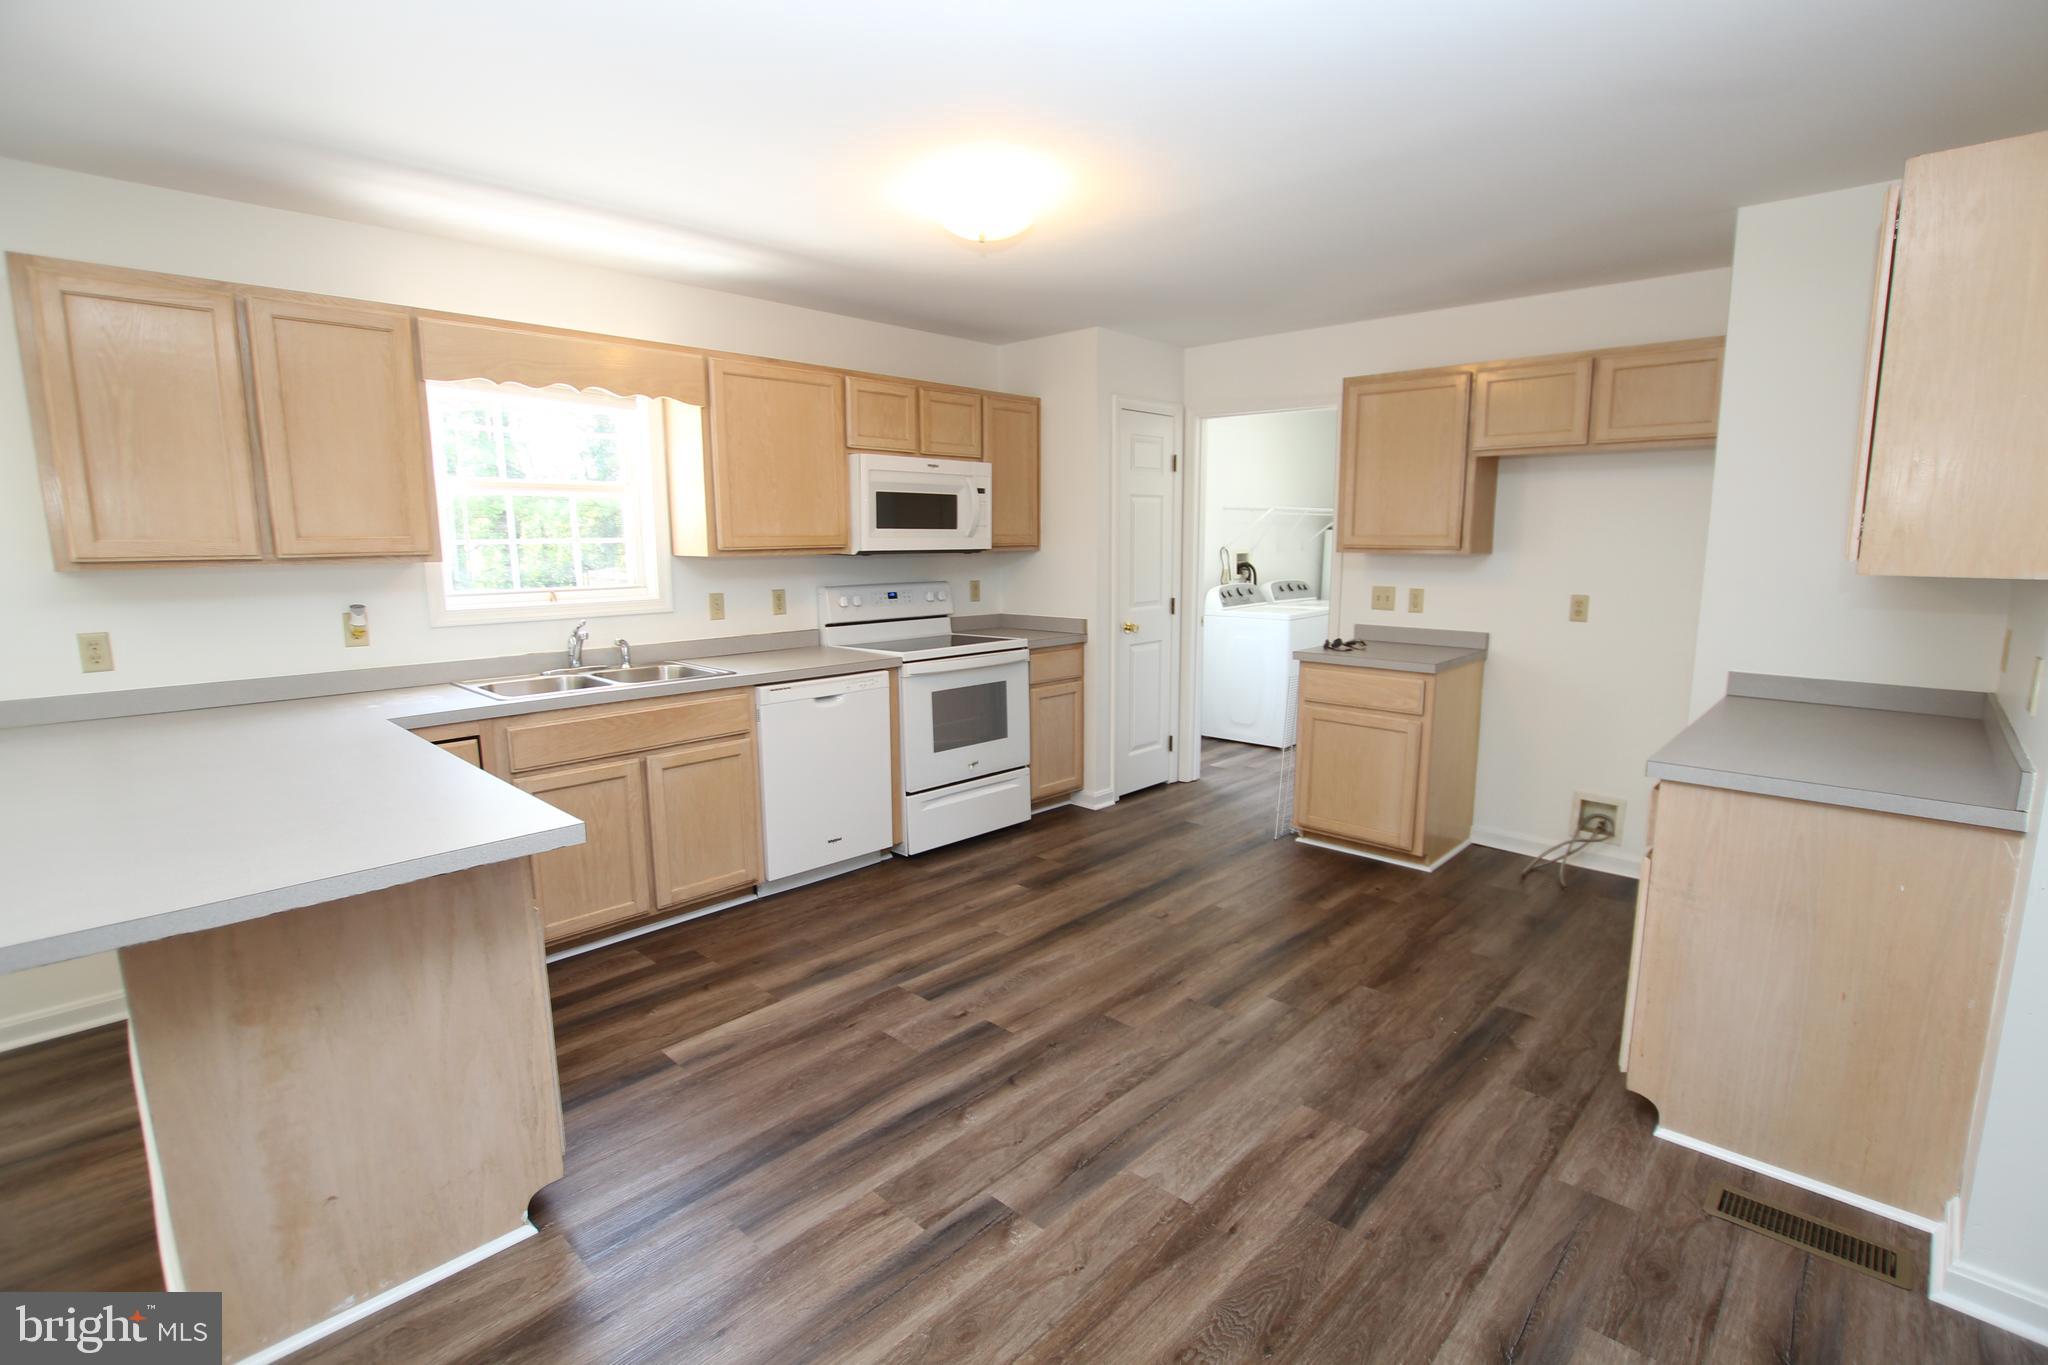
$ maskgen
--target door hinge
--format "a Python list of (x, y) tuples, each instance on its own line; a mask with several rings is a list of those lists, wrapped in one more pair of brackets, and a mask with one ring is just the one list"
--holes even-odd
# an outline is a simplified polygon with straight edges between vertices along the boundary
[(1170, 472), (1177, 472), (1178, 468), (1178, 454), (1176, 453), (1171, 456)]
[(1173, 615), (1177, 613), (1177, 596), (1169, 598), (1169, 614)]
[(1167, 744), (1169, 752), (1174, 752), (1175, 740), (1173, 735), (1169, 734)]

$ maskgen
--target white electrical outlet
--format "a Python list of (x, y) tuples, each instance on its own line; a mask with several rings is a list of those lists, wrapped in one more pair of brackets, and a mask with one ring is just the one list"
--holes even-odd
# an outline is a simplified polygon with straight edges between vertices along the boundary
[(709, 620), (718, 621), (725, 619), (725, 596), (723, 592), (712, 592), (708, 596)]
[(345, 647), (366, 647), (369, 643), (369, 626), (366, 606), (362, 604), (351, 604), (342, 612), (342, 622)]
[(77, 639), (82, 672), (95, 672), (112, 671), (115, 667), (111, 650), (110, 636), (107, 632), (79, 633)]
[(1409, 588), (1407, 610), (1411, 613), (1421, 613), (1424, 609), (1424, 602), (1425, 590), (1420, 587), (1413, 587)]
[(771, 590), (771, 610), (773, 615), (779, 616), (787, 614), (787, 598), (785, 589), (779, 587)]
[(1589, 620), (1590, 598), (1588, 594), (1573, 594), (1570, 598), (1568, 616), (1569, 621), (1575, 623), (1584, 623)]
[(981, 580), (972, 578), (969, 582), (969, 601), (976, 603), (981, 602)]

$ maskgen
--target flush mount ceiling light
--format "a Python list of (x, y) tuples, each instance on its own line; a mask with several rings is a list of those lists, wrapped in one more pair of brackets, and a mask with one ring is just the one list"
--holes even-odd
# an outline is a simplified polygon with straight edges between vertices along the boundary
[(900, 181), (898, 198), (910, 211), (932, 219), (957, 236), (974, 243), (994, 243), (1014, 237), (1031, 227), (1038, 215), (1057, 203), (1067, 189), (1068, 177), (1059, 164), (1043, 154), (1013, 146), (990, 144), (957, 148), (932, 155), (911, 168)]

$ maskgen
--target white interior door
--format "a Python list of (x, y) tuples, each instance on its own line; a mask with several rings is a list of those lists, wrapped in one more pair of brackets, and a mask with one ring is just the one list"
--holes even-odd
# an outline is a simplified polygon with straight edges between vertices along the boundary
[(1172, 608), (1179, 539), (1178, 419), (1172, 415), (1121, 406), (1116, 415), (1114, 617), (1114, 785), (1118, 796), (1171, 780), (1173, 759), (1171, 737), (1177, 710), (1178, 645)]

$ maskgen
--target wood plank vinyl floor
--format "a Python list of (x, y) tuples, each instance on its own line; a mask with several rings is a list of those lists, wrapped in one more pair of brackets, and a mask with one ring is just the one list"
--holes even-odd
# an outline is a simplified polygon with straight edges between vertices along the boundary
[[(1925, 1239), (1651, 1138), (1654, 1115), (1615, 1072), (1633, 883), (1594, 873), (1518, 879), (1522, 859), (1476, 847), (1429, 877), (1271, 839), (1277, 755), (1211, 743), (1203, 781), (1142, 793), (1105, 812), (1061, 810), (1014, 831), (860, 873), (563, 962), (550, 971), (569, 1137), (568, 1174), (535, 1202), (536, 1237), (301, 1355), (304, 1361), (761, 1362), (1153, 1361), (2048, 1362), (2048, 1353), (1904, 1292), (1707, 1217), (1704, 1199), (1723, 1180), (1925, 1254)], [(0, 1056), (0, 1286), (134, 1289), (161, 1284), (122, 1030), (114, 1028)]]

